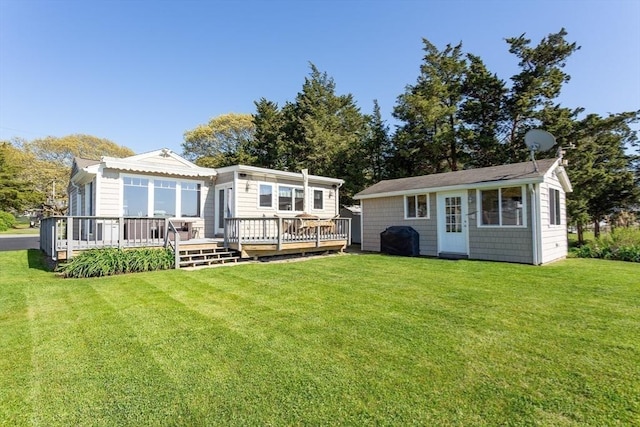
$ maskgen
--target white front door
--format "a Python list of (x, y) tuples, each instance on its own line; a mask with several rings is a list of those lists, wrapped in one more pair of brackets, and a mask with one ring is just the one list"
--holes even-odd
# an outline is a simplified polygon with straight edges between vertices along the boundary
[(438, 225), (438, 251), (441, 252), (461, 254), (468, 254), (468, 229), (467, 206), (467, 194), (464, 190), (464, 192), (438, 193), (437, 197), (438, 217), (437, 221)]
[(216, 234), (224, 234), (224, 219), (233, 216), (234, 214), (233, 190), (231, 184), (227, 185), (215, 186), (216, 196), (216, 202), (215, 206), (216, 211), (215, 220)]

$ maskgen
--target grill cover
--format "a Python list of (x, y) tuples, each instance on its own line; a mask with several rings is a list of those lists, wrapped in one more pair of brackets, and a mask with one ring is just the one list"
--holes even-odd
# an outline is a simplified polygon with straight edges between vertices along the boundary
[(420, 254), (419, 245), (419, 233), (411, 227), (407, 226), (392, 226), (380, 233), (381, 252), (390, 255), (413, 256), (417, 256)]

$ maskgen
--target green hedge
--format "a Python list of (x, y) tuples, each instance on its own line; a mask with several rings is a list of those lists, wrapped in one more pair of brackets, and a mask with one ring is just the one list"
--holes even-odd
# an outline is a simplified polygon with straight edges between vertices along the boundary
[(640, 262), (640, 229), (626, 228), (618, 228), (610, 233), (604, 234), (583, 246), (572, 250), (572, 254), (577, 257), (584, 258), (597, 258), (633, 262)]
[(170, 269), (174, 267), (174, 255), (171, 250), (150, 248), (125, 250), (116, 248), (106, 248), (102, 249), (94, 249), (83, 252), (66, 263), (60, 265), (57, 270), (64, 277), (80, 278), (85, 277), (97, 277), (128, 273)]
[(15, 217), (10, 213), (4, 211), (0, 211), (0, 231), (5, 231), (11, 228), (15, 225), (16, 221)]

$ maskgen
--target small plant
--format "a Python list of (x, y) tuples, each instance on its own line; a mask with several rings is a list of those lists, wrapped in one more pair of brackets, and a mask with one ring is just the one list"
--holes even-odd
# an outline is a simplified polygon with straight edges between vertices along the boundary
[(572, 254), (577, 257), (584, 258), (598, 258), (612, 260), (617, 260), (631, 262), (640, 262), (640, 229), (628, 228), (618, 228), (610, 233), (602, 235), (593, 241), (581, 247), (572, 250)]
[(15, 225), (16, 221), (15, 217), (10, 213), (4, 211), (0, 211), (0, 231), (5, 231), (11, 228)]
[(167, 269), (173, 268), (174, 264), (174, 255), (169, 249), (154, 249), (150, 248), (140, 249), (123, 250), (118, 248), (105, 248), (103, 249), (93, 249), (82, 253), (68, 262), (60, 265), (57, 271), (61, 273), (63, 277), (81, 278), (86, 277), (99, 277), (119, 274)]

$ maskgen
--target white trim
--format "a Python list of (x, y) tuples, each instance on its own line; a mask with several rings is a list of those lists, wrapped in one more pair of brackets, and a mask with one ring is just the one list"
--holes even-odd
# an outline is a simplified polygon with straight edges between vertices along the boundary
[(102, 179), (103, 169), (100, 167), (99, 172), (95, 176), (94, 195), (95, 199), (94, 206), (94, 211), (96, 216), (101, 216), (101, 208), (102, 204), (101, 191)]
[[(419, 220), (423, 220), (430, 219), (430, 193), (417, 193), (419, 194), (404, 195), (403, 200), (404, 220), (410, 220), (408, 221)], [(407, 197), (414, 197), (415, 201), (416, 211), (418, 207), (417, 198), (419, 196), (426, 196), (426, 216), (417, 216), (417, 211), (415, 216), (411, 216), (413, 217), (408, 216), (408, 210)]]
[[(256, 203), (257, 209), (262, 210), (275, 210), (275, 200), (276, 194), (275, 183), (263, 181), (256, 181), (257, 187)], [(271, 187), (271, 206), (261, 206), (261, 187), (262, 185)]]
[(539, 183), (544, 181), (544, 177), (538, 177), (534, 178), (520, 179), (515, 180), (493, 181), (482, 183), (464, 184), (440, 187), (428, 187), (415, 189), (386, 192), (357, 196), (359, 195), (354, 196), (354, 199), (358, 200), (379, 198), (419, 194), (427, 192), (431, 193), (457, 191), (462, 190), (485, 189), (504, 187), (513, 187), (533, 183)]
[[(526, 195), (526, 185), (500, 185), (502, 186), (497, 186), (479, 189), (476, 189), (476, 196), (477, 228), (487, 229), (494, 228), (498, 228), (502, 229), (507, 228), (527, 228), (527, 224), (528, 205)], [(518, 225), (506, 225), (502, 224), (502, 190), (507, 188), (520, 188), (522, 201), (522, 224)], [(498, 200), (499, 220), (500, 224), (483, 224), (482, 221), (483, 217), (482, 212), (482, 191), (488, 191), (490, 190), (498, 190), (499, 199)]]
[[(446, 215), (443, 214), (446, 207), (444, 204), (445, 198), (450, 197), (456, 197), (460, 196), (461, 200), (461, 221), (462, 233), (464, 233), (464, 238), (465, 248), (464, 252), (453, 252), (468, 255), (469, 257), (470, 253), (468, 215), (468, 191), (462, 190), (450, 192), (440, 192), (436, 194), (436, 208), (437, 210), (436, 219), (437, 253), (440, 254), (443, 250), (443, 244), (446, 234)], [(445, 252), (451, 252), (448, 247)]]
[[(295, 185), (287, 184), (277, 184), (277, 191), (276, 195), (277, 199), (275, 203), (276, 203), (276, 211), (279, 213), (303, 213), (305, 210), (295, 210), (295, 191), (296, 189), (304, 191), (304, 187)], [(279, 196), (280, 191), (280, 187), (287, 187), (292, 189), (292, 210), (281, 210), (279, 201), (280, 195)], [(303, 209), (304, 207), (304, 200), (303, 202)]]
[[(310, 211), (320, 212), (324, 211), (325, 205), (325, 193), (324, 188), (314, 187), (309, 187), (310, 192), (312, 197), (310, 199)], [(318, 209), (319, 208), (315, 208), (315, 192), (319, 190), (322, 194), (322, 207)]]
[[(300, 172), (291, 172), (243, 165), (234, 165), (216, 169), (217, 173), (220, 174), (231, 172), (238, 172), (251, 173), (254, 175), (265, 177), (281, 177), (291, 179), (299, 182), (302, 176)], [(345, 180), (340, 179), (314, 175), (309, 174), (308, 177), (309, 183), (315, 182), (320, 183), (326, 183), (342, 185)]]

